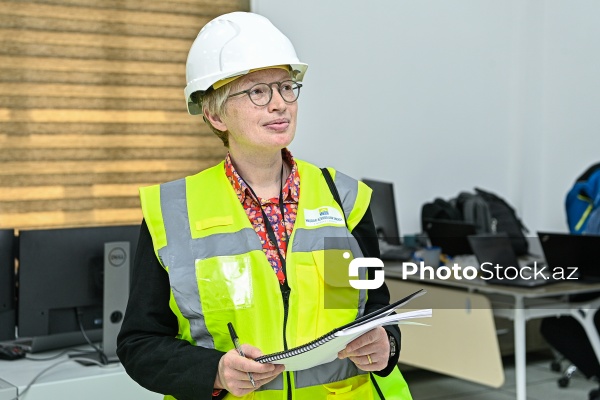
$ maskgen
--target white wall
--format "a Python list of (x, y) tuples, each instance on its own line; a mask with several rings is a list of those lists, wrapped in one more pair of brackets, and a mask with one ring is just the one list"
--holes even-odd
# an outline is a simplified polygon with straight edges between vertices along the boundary
[(543, 84), (542, 103), (542, 127), (540, 138), (543, 166), (540, 178), (547, 201), (542, 202), (539, 223), (541, 227), (551, 227), (557, 223), (555, 216), (563, 210), (562, 200), (566, 191), (561, 188), (568, 188), (576, 177), (594, 161), (600, 161), (600, 2), (592, 0), (571, 2), (571, 1), (546, 1), (542, 67)]
[(591, 163), (600, 160), (599, 144), (600, 70), (600, 1), (465, 0), (379, 0), (375, 2), (348, 0), (306, 0), (300, 3), (287, 0), (253, 0), (252, 10), (269, 18), (291, 39), (301, 60), (310, 64), (300, 100), (300, 115), (297, 136), (291, 148), (296, 156), (323, 166), (333, 166), (357, 178), (365, 177), (394, 182), (402, 233), (418, 232), (421, 205), (437, 196), (448, 197), (477, 186), (496, 192), (515, 205), (526, 224), (533, 229), (565, 230), (563, 203), (564, 196), (576, 176)]

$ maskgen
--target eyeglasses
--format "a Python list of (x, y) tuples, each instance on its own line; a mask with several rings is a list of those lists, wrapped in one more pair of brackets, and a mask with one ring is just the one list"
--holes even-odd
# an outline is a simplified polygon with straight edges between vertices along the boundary
[(246, 90), (229, 95), (228, 98), (242, 94), (247, 94), (254, 105), (261, 106), (265, 106), (271, 101), (273, 93), (272, 85), (277, 85), (278, 91), (283, 99), (287, 103), (293, 103), (298, 99), (300, 92), (301, 84), (291, 80), (281, 82), (263, 83), (259, 83)]

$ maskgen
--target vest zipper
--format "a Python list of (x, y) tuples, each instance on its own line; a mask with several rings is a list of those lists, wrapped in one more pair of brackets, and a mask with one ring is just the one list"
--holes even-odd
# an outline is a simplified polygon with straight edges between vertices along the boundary
[[(287, 321), (288, 317), (289, 305), (289, 299), (291, 290), (288, 285), (286, 280), (284, 284), (280, 286), (281, 290), (284, 309), (283, 334), (284, 351), (288, 351), (288, 347), (286, 337)], [(291, 377), (289, 371), (286, 371), (287, 387), (287, 399), (292, 400)]]
[(287, 351), (288, 349), (286, 337), (286, 333), (287, 323), (289, 308), (289, 299), (291, 290), (287, 284), (285, 284), (281, 286), (282, 295), (284, 310), (283, 332), (283, 336), (284, 350)]

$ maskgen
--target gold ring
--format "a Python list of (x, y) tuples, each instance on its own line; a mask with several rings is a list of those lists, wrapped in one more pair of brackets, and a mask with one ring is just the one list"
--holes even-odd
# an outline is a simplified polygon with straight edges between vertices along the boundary
[(367, 355), (367, 357), (370, 365), (371, 363), (372, 365), (372, 361), (370, 355)]

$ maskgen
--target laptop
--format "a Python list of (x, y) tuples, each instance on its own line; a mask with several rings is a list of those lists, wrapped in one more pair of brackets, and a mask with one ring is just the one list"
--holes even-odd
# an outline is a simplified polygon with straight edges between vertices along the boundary
[(551, 269), (562, 268), (566, 279), (570, 275), (573, 282), (594, 283), (600, 282), (600, 236), (594, 235), (576, 235), (564, 233), (538, 232), (538, 236), (542, 247), (547, 264)]
[(370, 207), (379, 241), (380, 251), (380, 257), (382, 260), (397, 261), (407, 261), (412, 259), (413, 249), (402, 244), (396, 211), (394, 193), (393, 183), (384, 182), (370, 179), (363, 179), (362, 181), (373, 190)]
[[(469, 236), (468, 241), (477, 259), (480, 266), (480, 278), (487, 283), (493, 284), (522, 287), (536, 287), (558, 282), (552, 276), (549, 269), (545, 263), (538, 261), (522, 265), (513, 249), (509, 236), (505, 233), (499, 233), (495, 234), (482, 234)], [(535, 271), (541, 271), (537, 274)]]
[(436, 246), (441, 248), (443, 253), (453, 257), (457, 255), (473, 254), (470, 244), (467, 237), (476, 234), (475, 225), (461, 221), (445, 220), (425, 219), (423, 229), (428, 236), (432, 246)]

